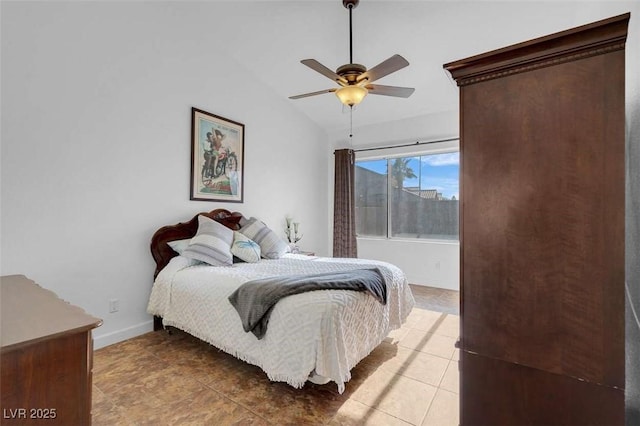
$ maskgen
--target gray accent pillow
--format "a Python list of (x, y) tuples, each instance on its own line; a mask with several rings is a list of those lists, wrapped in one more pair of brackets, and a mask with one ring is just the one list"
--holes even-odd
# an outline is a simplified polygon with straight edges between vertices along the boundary
[(287, 243), (276, 234), (262, 222), (256, 218), (253, 217), (244, 223), (240, 231), (244, 235), (255, 242), (260, 246), (262, 257), (270, 259), (277, 259), (281, 257), (290, 250)]
[(231, 246), (233, 239), (233, 231), (225, 226), (205, 216), (200, 215), (198, 219), (199, 226), (196, 235), (191, 239), (188, 247), (183, 251), (182, 255), (194, 259), (207, 263), (214, 266), (231, 266), (233, 258), (231, 251)]

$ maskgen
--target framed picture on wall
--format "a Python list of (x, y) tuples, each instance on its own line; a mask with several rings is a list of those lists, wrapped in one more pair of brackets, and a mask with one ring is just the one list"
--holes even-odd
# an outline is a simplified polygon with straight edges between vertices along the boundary
[(191, 167), (190, 200), (237, 202), (243, 202), (244, 146), (244, 125), (240, 123), (192, 107)]

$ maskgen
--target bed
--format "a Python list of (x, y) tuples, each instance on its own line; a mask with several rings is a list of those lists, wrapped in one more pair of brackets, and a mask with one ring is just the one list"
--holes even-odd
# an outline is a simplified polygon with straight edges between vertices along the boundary
[[(198, 233), (199, 221), (210, 219), (234, 231), (240, 231), (242, 222), (246, 220), (241, 213), (221, 209), (200, 213), (187, 222), (162, 227), (152, 236), (151, 251), (157, 265), (147, 311), (154, 316), (154, 330), (170, 326), (182, 330), (246, 362), (259, 366), (272, 381), (282, 381), (299, 389), (309, 380), (315, 383), (335, 382), (340, 393), (344, 392), (346, 382), (351, 379), (350, 370), (380, 344), (390, 331), (401, 326), (414, 305), (414, 299), (403, 272), (395, 266), (384, 262), (360, 259), (329, 258), (287, 253), (275, 259), (262, 259), (256, 262), (236, 262), (228, 266), (212, 266), (176, 252), (169, 244), (175, 245), (177, 241), (188, 241)], [(244, 329), (240, 316), (228, 298), (248, 281), (277, 277), (302, 276), (308, 274), (348, 274), (352, 271), (367, 268), (378, 271), (386, 287), (386, 303), (382, 303), (366, 291), (334, 290), (312, 291), (288, 296), (277, 302), (270, 311), (266, 333), (260, 338)]]

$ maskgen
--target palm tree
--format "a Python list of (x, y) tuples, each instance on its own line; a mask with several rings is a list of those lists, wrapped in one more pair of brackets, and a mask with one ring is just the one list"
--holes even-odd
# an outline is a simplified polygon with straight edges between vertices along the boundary
[(395, 188), (403, 188), (403, 183), (405, 178), (410, 179), (417, 178), (412, 168), (408, 165), (411, 158), (398, 158), (393, 161), (391, 168), (392, 182), (392, 186)]

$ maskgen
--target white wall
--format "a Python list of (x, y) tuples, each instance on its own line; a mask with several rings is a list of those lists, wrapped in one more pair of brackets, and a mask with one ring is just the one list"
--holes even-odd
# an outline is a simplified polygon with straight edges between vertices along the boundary
[[(94, 333), (96, 348), (151, 330), (151, 317), (145, 313), (154, 269), (148, 241), (158, 227), (189, 219), (198, 212), (224, 208), (259, 217), (282, 235), (286, 214), (301, 222), (304, 248), (328, 255), (327, 212), (316, 201), (328, 198), (326, 183), (326, 134), (241, 67), (223, 49), (223, 40), (210, 35), (216, 4), (136, 2), (3, 3), (1, 21), (2, 50), (1, 245), (1, 274), (25, 274), (65, 299), (105, 321)], [(243, 204), (189, 201), (191, 110), (194, 106), (245, 124), (245, 200)], [(108, 299), (120, 299), (120, 312), (108, 314)]]
[(410, 283), (454, 290), (459, 290), (459, 243), (438, 241), (434, 242), (397, 240), (392, 239), (388, 240), (363, 238), (358, 238), (358, 257), (374, 259), (386, 261), (396, 265), (404, 271)]
[(640, 186), (640, 74), (640, 2), (636, 2), (627, 5), (626, 10), (631, 12), (631, 17), (626, 47), (626, 140), (627, 144), (626, 193), (626, 267), (625, 297), (626, 381), (625, 386), (626, 408), (626, 424), (630, 426), (640, 424), (640, 250)]

